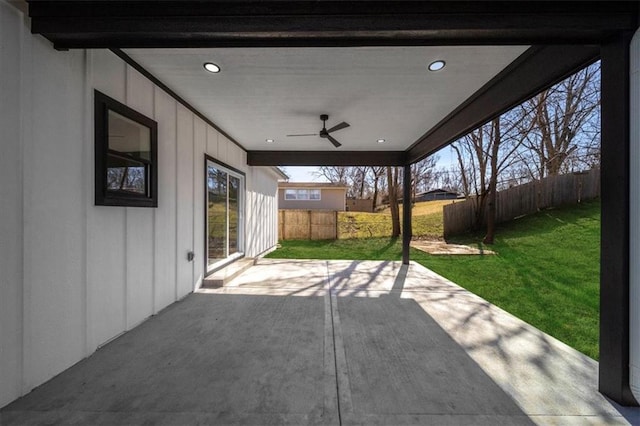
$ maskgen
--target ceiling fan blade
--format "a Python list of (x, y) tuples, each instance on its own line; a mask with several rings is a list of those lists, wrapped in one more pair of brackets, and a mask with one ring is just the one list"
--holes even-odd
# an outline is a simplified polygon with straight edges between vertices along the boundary
[(327, 135), (327, 139), (337, 148), (343, 145), (334, 138), (330, 135)]
[(318, 136), (317, 132), (312, 134), (290, 134), (285, 136), (289, 137), (293, 137), (308, 136)]
[(338, 124), (327, 130), (327, 133), (330, 133), (339, 130), (343, 129), (350, 126), (349, 124), (345, 122), (342, 122)]

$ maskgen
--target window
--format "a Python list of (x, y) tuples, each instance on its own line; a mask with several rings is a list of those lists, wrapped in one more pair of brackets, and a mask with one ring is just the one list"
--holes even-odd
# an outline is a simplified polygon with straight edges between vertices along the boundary
[(297, 190), (293, 189), (285, 189), (285, 199), (288, 200), (296, 200), (297, 198)]
[(285, 200), (321, 200), (321, 189), (286, 189), (284, 194)]
[(157, 207), (157, 123), (123, 104), (95, 90), (95, 205), (146, 207)]
[(206, 265), (209, 272), (243, 255), (244, 193), (244, 181), (245, 177), (243, 173), (223, 164), (216, 162), (211, 157), (206, 157), (206, 201), (207, 205), (205, 226), (206, 232)]

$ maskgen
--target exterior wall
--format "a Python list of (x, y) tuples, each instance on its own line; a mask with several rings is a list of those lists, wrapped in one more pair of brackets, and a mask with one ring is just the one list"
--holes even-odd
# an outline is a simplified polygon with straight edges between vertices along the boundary
[(442, 192), (437, 192), (435, 193), (427, 193), (421, 194), (416, 196), (414, 201), (427, 201), (442, 200), (457, 199), (459, 195), (450, 193)]
[[(0, 110), (0, 143), (2, 150), (0, 157), (0, 232), (0, 328), (0, 407), (18, 396), (22, 390), (23, 332), (22, 316), (23, 296), (23, 181), (21, 131), (20, 117), (23, 106), (20, 92), (23, 82), (20, 74), (21, 64), (24, 59), (22, 54), (21, 43), (10, 43), (0, 42)], [(12, 7), (0, 1), (0, 40), (23, 40), (25, 30), (20, 24), (21, 15)]]
[(640, 402), (640, 30), (635, 35), (631, 43), (630, 61), (631, 65), (630, 76), (630, 113), (631, 117), (630, 142), (630, 254), (630, 377), (631, 388), (636, 400)]
[[(346, 190), (343, 188), (321, 188), (321, 200), (284, 200), (284, 191), (287, 187), (280, 187), (278, 193), (278, 201), (280, 209), (293, 209), (316, 210), (332, 210), (345, 211), (346, 195)], [(305, 188), (308, 189), (316, 189), (314, 188)], [(297, 189), (299, 188), (291, 187)]]
[[(248, 255), (257, 255), (277, 244), (277, 176), (269, 169), (246, 167), (246, 153), (108, 50), (58, 52), (43, 38), (31, 35), (23, 15), (4, 0), (0, 0), (0, 132), (3, 150), (0, 160), (0, 317), (0, 408), (94, 352), (97, 348), (200, 286), (204, 273), (204, 153), (246, 173), (246, 244)], [(138, 208), (94, 206), (93, 89), (98, 90), (158, 121), (159, 208)], [(187, 251), (195, 251), (195, 261), (187, 262)]]
[(246, 200), (247, 227), (245, 230), (247, 251), (246, 255), (249, 257), (255, 257), (272, 248), (278, 240), (278, 215), (273, 213), (278, 211), (278, 201), (277, 197), (278, 189), (277, 179), (282, 177), (274, 172), (272, 168), (256, 167), (251, 167), (247, 175), (247, 180), (252, 182), (252, 186), (248, 188)]

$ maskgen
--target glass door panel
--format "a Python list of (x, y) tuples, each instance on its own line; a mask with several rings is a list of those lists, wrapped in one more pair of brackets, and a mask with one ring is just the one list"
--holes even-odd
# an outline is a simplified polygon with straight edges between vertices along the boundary
[(228, 174), (212, 166), (208, 165), (207, 170), (208, 204), (207, 222), (208, 240), (208, 265), (224, 259), (228, 256), (227, 240), (227, 219), (228, 215), (227, 194), (227, 180)]
[(240, 179), (229, 174), (229, 191), (228, 193), (229, 197), (228, 201), (229, 213), (229, 253), (230, 255), (238, 252), (240, 244), (240, 219)]
[(243, 220), (244, 186), (244, 175), (228, 169), (207, 158), (206, 173), (207, 187), (206, 202), (207, 206), (206, 217), (206, 264), (208, 270), (213, 270), (243, 255)]

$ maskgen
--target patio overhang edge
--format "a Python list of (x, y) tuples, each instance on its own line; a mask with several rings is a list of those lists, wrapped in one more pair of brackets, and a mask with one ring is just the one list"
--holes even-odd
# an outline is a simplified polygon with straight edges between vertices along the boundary
[(599, 43), (617, 31), (632, 30), (637, 20), (638, 6), (633, 2), (616, 1), (604, 2), (546, 1), (524, 2), (493, 1), (459, 2), (430, 1), (426, 2), (406, 1), (389, 2), (373, 1), (208, 1), (73, 1), (28, 0), (33, 33), (45, 35), (58, 48), (169, 47), (228, 47), (422, 45), (550, 44), (567, 43), (578, 44)]
[(422, 159), (435, 152), (478, 127), (556, 83), (599, 58), (600, 52), (600, 45), (552, 45), (550, 46), (532, 46), (436, 125), (429, 130), (408, 149), (406, 159), (410, 164)]
[(339, 150), (331, 151), (255, 151), (247, 151), (247, 164), (251, 166), (402, 166), (406, 164), (405, 151), (343, 151)]

